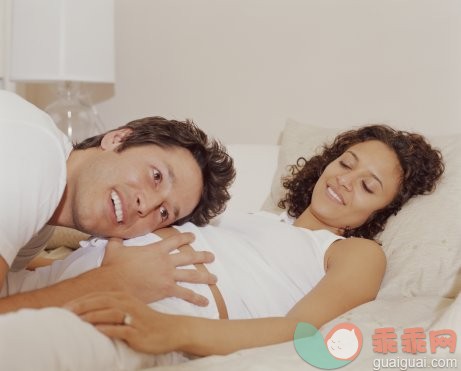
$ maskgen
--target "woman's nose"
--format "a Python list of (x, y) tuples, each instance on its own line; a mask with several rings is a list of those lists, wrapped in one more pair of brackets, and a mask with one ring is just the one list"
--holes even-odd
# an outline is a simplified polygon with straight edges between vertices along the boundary
[(347, 191), (351, 191), (352, 189), (353, 180), (353, 176), (352, 172), (348, 172), (343, 174), (337, 175), (337, 181), (340, 186), (344, 187)]

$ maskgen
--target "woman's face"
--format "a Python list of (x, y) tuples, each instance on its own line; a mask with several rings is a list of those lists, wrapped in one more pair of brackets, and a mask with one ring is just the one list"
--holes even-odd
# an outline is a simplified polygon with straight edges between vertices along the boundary
[(307, 209), (320, 223), (332, 228), (357, 228), (366, 222), (370, 215), (388, 205), (394, 198), (398, 191), (402, 172), (397, 156), (388, 146), (377, 140), (372, 140), (353, 145), (338, 158), (327, 166), (315, 185), (310, 205)]

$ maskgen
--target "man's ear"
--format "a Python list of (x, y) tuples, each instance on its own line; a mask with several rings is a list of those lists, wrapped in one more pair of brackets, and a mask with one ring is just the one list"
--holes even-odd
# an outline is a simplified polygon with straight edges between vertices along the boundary
[(132, 133), (132, 129), (128, 128), (123, 128), (125, 129), (120, 129), (112, 131), (106, 133), (102, 139), (100, 146), (103, 150), (113, 150), (118, 147), (120, 143), (122, 143), (127, 136)]

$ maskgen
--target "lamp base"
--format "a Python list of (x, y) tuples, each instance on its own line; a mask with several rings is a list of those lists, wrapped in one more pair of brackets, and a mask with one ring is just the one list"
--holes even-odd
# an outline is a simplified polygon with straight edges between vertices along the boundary
[(51, 103), (45, 110), (52, 118), (59, 129), (65, 133), (72, 143), (77, 143), (89, 137), (102, 133), (102, 124), (95, 107), (91, 104), (89, 99), (81, 93), (80, 84), (76, 82), (66, 81), (58, 84), (58, 95), (57, 100)]

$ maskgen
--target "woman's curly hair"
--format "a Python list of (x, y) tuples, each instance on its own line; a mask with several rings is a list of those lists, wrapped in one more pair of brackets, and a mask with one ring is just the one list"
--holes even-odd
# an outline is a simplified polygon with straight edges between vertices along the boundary
[(399, 160), (402, 171), (402, 175), (399, 189), (394, 199), (385, 207), (373, 213), (364, 224), (356, 228), (346, 228), (343, 237), (360, 237), (372, 239), (384, 229), (387, 220), (391, 215), (396, 214), (409, 199), (416, 195), (431, 193), (435, 188), (437, 183), (444, 171), (444, 165), (441, 152), (430, 145), (424, 137), (419, 134), (396, 130), (386, 125), (370, 125), (345, 132), (337, 136), (331, 145), (323, 145), (321, 153), (307, 160), (303, 157), (299, 158), (295, 165), (290, 166), (290, 175), (284, 178), (282, 183), (287, 192), (284, 198), (279, 201), (279, 207), (287, 210), (288, 214), (293, 217), (299, 217), (310, 204), (314, 186), (326, 167), (353, 145), (370, 140), (377, 140), (385, 144), (395, 152)]

